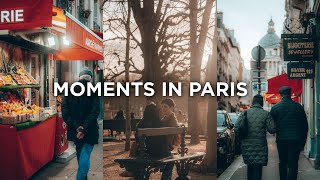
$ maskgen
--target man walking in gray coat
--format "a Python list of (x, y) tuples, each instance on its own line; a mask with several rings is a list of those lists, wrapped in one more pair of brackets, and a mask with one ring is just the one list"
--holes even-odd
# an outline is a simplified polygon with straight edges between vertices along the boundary
[(303, 106), (296, 102), (291, 99), (291, 88), (287, 86), (284, 86), (279, 89), (279, 93), (282, 98), (281, 102), (272, 107), (270, 114), (275, 121), (276, 127), (276, 139), (279, 157), (279, 166), (280, 180), (296, 180), (298, 171), (298, 163), (300, 152), (303, 148), (305, 144), (307, 136), (308, 130), (308, 125), (306, 115)]

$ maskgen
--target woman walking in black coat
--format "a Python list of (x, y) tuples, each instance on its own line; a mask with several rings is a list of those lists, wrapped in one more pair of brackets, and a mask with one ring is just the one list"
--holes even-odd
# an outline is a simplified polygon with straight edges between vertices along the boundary
[(247, 117), (248, 126), (247, 130), (248, 132), (247, 136), (242, 140), (241, 148), (242, 152), (242, 156), (245, 164), (247, 164), (247, 174), (248, 180), (261, 180), (262, 176), (262, 167), (267, 165), (268, 161), (268, 148), (266, 136), (266, 130), (270, 133), (275, 133), (275, 124), (271, 116), (267, 111), (263, 110), (263, 97), (260, 95), (256, 95), (253, 99), (251, 108), (246, 111), (246, 118), (244, 112), (241, 113), (235, 126), (235, 130), (237, 137), (239, 134), (239, 128), (242, 123)]

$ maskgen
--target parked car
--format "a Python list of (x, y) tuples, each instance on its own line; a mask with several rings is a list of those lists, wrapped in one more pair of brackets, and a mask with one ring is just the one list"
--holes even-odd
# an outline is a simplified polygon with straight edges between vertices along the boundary
[(224, 168), (232, 162), (234, 158), (235, 139), (234, 128), (233, 130), (234, 125), (231, 120), (231, 119), (226, 111), (222, 111), (218, 110), (217, 113), (217, 150), (218, 168)]
[[(241, 142), (236, 136), (235, 141), (235, 153), (236, 155), (240, 155), (241, 153)], [(228, 113), (231, 119), (233, 124), (237, 124), (236, 123), (240, 114), (236, 113)]]
[(238, 119), (239, 115), (238, 113), (228, 113), (231, 119), (233, 124), (237, 124), (236, 123)]

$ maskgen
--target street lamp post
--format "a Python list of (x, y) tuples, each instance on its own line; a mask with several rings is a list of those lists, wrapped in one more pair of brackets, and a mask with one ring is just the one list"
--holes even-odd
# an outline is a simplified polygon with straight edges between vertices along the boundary
[(252, 57), (255, 61), (256, 59), (256, 68), (258, 72), (257, 73), (257, 77), (256, 77), (258, 80), (258, 93), (260, 96), (261, 92), (261, 62), (265, 57), (265, 52), (264, 48), (263, 48), (259, 45), (253, 48), (251, 54), (252, 52)]
[(259, 96), (261, 93), (261, 77), (260, 79), (261, 76), (260, 71), (261, 69), (260, 64), (261, 58), (260, 53), (261, 55), (260, 50), (260, 44), (258, 47), (258, 50), (259, 48), (258, 53), (257, 65), (258, 75), (258, 92)]

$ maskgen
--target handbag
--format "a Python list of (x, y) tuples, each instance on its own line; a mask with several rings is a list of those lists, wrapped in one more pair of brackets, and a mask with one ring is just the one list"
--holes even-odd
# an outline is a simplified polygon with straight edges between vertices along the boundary
[(245, 111), (244, 114), (244, 118), (242, 122), (241, 122), (239, 127), (238, 130), (238, 134), (239, 140), (242, 140), (246, 138), (248, 134), (248, 124), (247, 115), (247, 111)]

